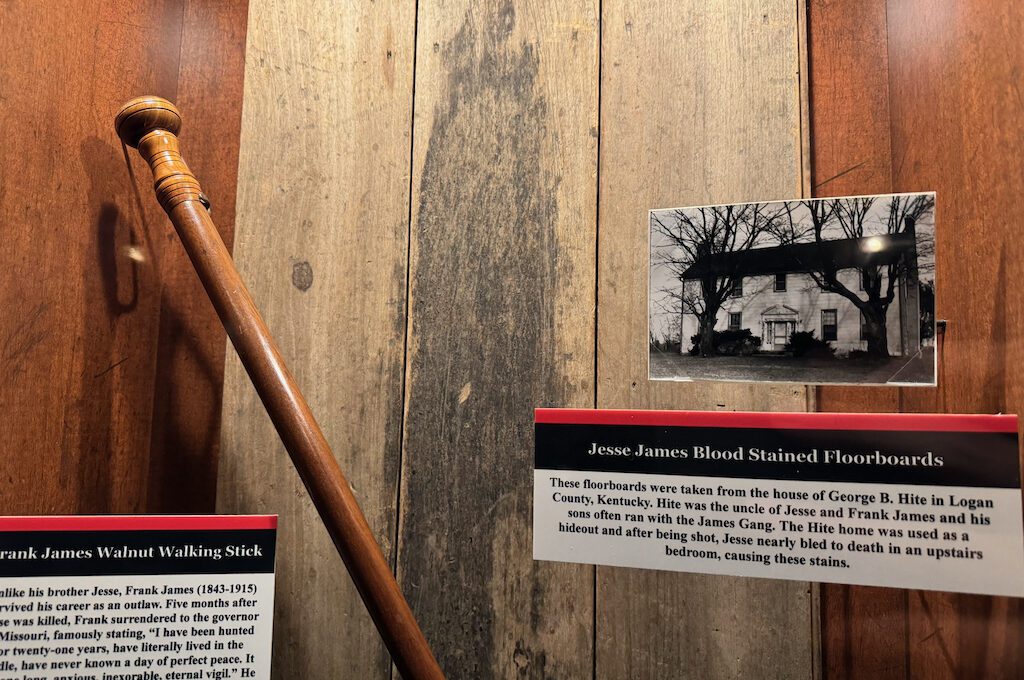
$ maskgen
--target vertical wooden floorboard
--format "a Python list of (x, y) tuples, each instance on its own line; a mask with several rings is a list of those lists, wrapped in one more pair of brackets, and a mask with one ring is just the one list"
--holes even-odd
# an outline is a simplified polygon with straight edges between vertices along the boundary
[[(1024, 122), (1021, 117), (1024, 59), (1024, 5), (994, 1), (933, 3), (889, 1), (888, 24), (894, 179), (896, 190), (935, 189), (937, 196), (936, 318), (947, 320), (947, 331), (940, 345), (939, 389), (903, 390), (903, 410), (979, 413), (1019, 413), (1024, 406), (1024, 367), (1020, 359), (1024, 345), (1024, 290), (1020, 285), (1024, 255), (1018, 216), (1024, 211), (1024, 164)], [(1018, 679), (1024, 675), (1024, 606), (1021, 599), (913, 591), (908, 594), (910, 647), (907, 662), (909, 677)]]
[[(112, 125), (116, 110), (130, 98), (150, 93), (186, 103), (186, 148), (194, 150), (193, 159), (230, 159), (237, 155), (238, 136), (224, 112), (241, 108), (242, 44), (223, 37), (245, 33), (245, 0), (218, 3), (146, 2), (60, 0), (40, 2), (20, 0), (0, 5), (0, 127), (6, 139), (0, 150), (0, 229), (0, 397), (0, 496), (5, 514), (192, 511), (212, 509), (216, 431), (220, 408), (207, 395), (219, 395), (224, 336), (201, 290), (192, 287), (194, 276), (154, 195), (149, 167), (132, 151), (128, 166)], [(204, 184), (222, 193), (234, 192), (235, 167), (219, 162), (199, 162)], [(195, 312), (171, 334), (163, 322), (184, 305)], [(200, 77), (194, 62), (201, 53), (212, 77)], [(204, 102), (217, 103), (211, 125), (202, 116)]]
[[(149, 464), (149, 511), (163, 513), (210, 513), (215, 507), (217, 457), (220, 441), (221, 405), (226, 334), (173, 230), (160, 263), (162, 287)], [(212, 3), (201, 0), (189, 0), (184, 7), (178, 93), (175, 102), (186, 120), (180, 137), (184, 154), (214, 206), (213, 212), (220, 234), (230, 249), (233, 238), (243, 84), (248, 0), (228, 0)], [(144, 200), (153, 203), (152, 191), (145, 187)]]
[[(652, 208), (795, 197), (803, 192), (798, 2), (626, 2), (615, 0), (603, 4), (598, 345), (598, 405), (602, 407), (806, 411), (810, 396), (804, 386), (709, 383), (655, 383), (647, 381), (647, 211)], [(596, 676), (600, 678), (729, 678), (750, 677), (811, 678), (814, 674), (812, 597), (807, 583), (598, 568)]]
[[(885, 0), (809, 3), (812, 185), (814, 197), (888, 193), (893, 190), (890, 147), (889, 90)], [(821, 585), (823, 667), (825, 676), (831, 680), (858, 678), (895, 679), (906, 677), (907, 625), (906, 592), (898, 589), (826, 584)], [(817, 408), (821, 411), (846, 412), (894, 412), (900, 410), (898, 388), (860, 387), (823, 387), (817, 389)]]
[[(235, 245), (236, 260), (355, 491), (386, 555), (392, 554), (400, 449), (414, 25), (414, 4), (398, 0), (367, 3), (296, 0), (256, 0), (250, 6)], [(280, 512), (274, 663), (274, 678), (385, 678), (391, 670), (386, 652), (235, 354), (230, 350), (226, 372), (218, 508), (224, 512)]]
[[(840, 2), (816, 4), (811, 23), (814, 156), (818, 183), (849, 165), (852, 169), (823, 188), (826, 193), (937, 190), (937, 318), (948, 320), (947, 334), (939, 341), (939, 388), (901, 389), (898, 395), (881, 390), (821, 390), (819, 402), (832, 410), (886, 410), (956, 412), (1019, 412), (1024, 395), (1024, 370), (1018, 360), (1024, 339), (1019, 291), (1011, 284), (1020, 278), (1022, 248), (1012, 216), (1020, 212), (1022, 128), (1019, 118), (1020, 68), (1024, 55), (1018, 36), (1024, 23), (1024, 10), (1011, 3)], [(827, 678), (1018, 678), (1024, 670), (1024, 617), (1019, 600), (921, 591), (829, 586), (825, 592)]]
[[(119, 105), (142, 92), (173, 98), (177, 90), (182, 21), (182, 4), (165, 0), (142, 4), (64, 0), (60, 2), (0, 2), (0, 128), (5, 136), (0, 148), (0, 356), (0, 496), (5, 514), (141, 512), (147, 508), (148, 454), (161, 288), (159, 264), (170, 227), (156, 203), (141, 160), (133, 164), (141, 179), (134, 188), (112, 122)], [(150, 199), (140, 206), (132, 189)]]
[(597, 126), (598, 13), (596, 0), (502, 0), (494, 3), (420, 1), (418, 19), (409, 342), (398, 577), (445, 671), (452, 678), (588, 678), (591, 674), (593, 568), (531, 560), (533, 407), (594, 405), (594, 286)]

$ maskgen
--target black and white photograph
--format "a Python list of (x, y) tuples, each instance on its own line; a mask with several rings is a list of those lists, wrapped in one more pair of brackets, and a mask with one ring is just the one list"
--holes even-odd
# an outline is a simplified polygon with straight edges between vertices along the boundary
[(653, 380), (698, 380), (918, 386), (936, 385), (935, 257), (935, 193), (912, 193), (719, 205), (651, 210), (649, 214), (650, 256), (649, 305), (649, 377)]

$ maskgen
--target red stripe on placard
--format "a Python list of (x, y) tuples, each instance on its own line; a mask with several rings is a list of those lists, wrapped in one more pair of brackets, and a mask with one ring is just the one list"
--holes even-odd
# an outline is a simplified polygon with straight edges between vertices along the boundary
[(26, 516), (0, 517), (0, 532), (23, 531), (135, 531), (158, 530), (264, 530), (277, 528), (277, 515), (258, 516), (236, 515), (175, 516), (171, 515), (106, 515), (102, 516)]
[(721, 428), (908, 431), (975, 432), (1016, 433), (1018, 428), (1017, 415), (908, 414), (784, 413), (750, 412), (724, 412), (567, 409), (539, 408), (535, 410), (535, 423), (659, 426), (708, 427)]

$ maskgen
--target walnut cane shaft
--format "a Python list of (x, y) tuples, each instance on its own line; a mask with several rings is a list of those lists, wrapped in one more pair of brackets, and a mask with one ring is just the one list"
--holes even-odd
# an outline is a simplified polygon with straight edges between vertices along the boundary
[(119, 136), (125, 144), (137, 148), (152, 169), (158, 201), (167, 213), (307, 489), (395, 663), (402, 676), (410, 680), (445, 678), (407, 603), (328, 444), (259, 313), (201, 199), (201, 187), (181, 157), (177, 137), (182, 122), (179, 113), (170, 102), (156, 97), (143, 97), (125, 104), (114, 122)]

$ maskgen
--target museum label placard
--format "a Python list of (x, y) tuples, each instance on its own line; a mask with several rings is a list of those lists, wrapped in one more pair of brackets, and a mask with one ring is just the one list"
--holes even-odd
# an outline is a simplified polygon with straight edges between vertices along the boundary
[(730, 575), (1017, 596), (1024, 596), (1024, 555), (1016, 415), (976, 415), (747, 413), (537, 409), (535, 423), (534, 558), (542, 560)]
[(102, 680), (269, 679), (270, 672), (277, 516), (57, 516), (54, 517), (0, 517), (0, 680)]

